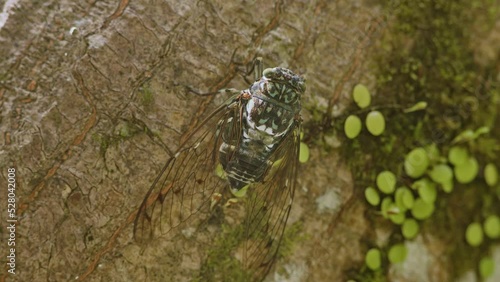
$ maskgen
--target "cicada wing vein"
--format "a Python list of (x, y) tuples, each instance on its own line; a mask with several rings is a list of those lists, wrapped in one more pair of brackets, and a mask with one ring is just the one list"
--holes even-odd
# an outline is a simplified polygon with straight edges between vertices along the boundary
[(227, 126), (228, 120), (237, 119), (240, 114), (239, 103), (237, 97), (233, 97), (209, 115), (186, 139), (174, 156), (168, 160), (146, 194), (138, 210), (134, 223), (134, 239), (140, 243), (146, 243), (154, 237), (164, 236), (169, 233), (173, 234), (172, 230), (188, 224), (193, 221), (200, 220), (207, 216), (210, 211), (211, 196), (227, 186), (227, 181), (217, 176), (215, 172), (218, 161), (219, 148), (222, 141), (222, 134), (217, 133), (217, 128), (226, 128), (226, 134), (239, 136), (239, 123), (232, 123)]
[(276, 168), (271, 168), (265, 178), (262, 182), (253, 184), (249, 192), (249, 198), (247, 199), (245, 235), (246, 238), (244, 260), (245, 268), (249, 269), (254, 275), (256, 281), (262, 280), (270, 270), (277, 257), (279, 248), (282, 240), (293, 200), (296, 183), (297, 168), (300, 145), (300, 123), (297, 121), (294, 129), (287, 134), (271, 156), (270, 161), (279, 163)]

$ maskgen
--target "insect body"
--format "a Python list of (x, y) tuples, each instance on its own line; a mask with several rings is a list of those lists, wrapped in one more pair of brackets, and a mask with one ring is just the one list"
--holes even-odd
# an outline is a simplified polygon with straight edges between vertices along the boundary
[[(233, 195), (240, 196), (245, 194), (244, 242), (243, 267), (252, 274), (252, 281), (258, 281), (264, 278), (275, 261), (293, 199), (300, 142), (300, 100), (305, 91), (305, 80), (287, 69), (278, 67), (262, 70), (261, 64), (257, 64), (255, 81), (248, 89), (239, 91), (211, 114), (202, 124), (191, 133), (175, 155), (169, 159), (147, 193), (139, 209), (134, 226), (134, 237), (140, 241), (147, 240), (156, 234), (164, 235), (189, 223), (196, 218), (205, 216), (211, 212), (214, 196), (222, 194), (224, 188), (230, 188)], [(220, 164), (227, 177), (221, 177), (215, 171)]]
[[(265, 70), (262, 78), (254, 83), (250, 89), (242, 91), (240, 95), (242, 102), (242, 115), (241, 120), (235, 120), (230, 116), (228, 123), (236, 122), (241, 123), (241, 137), (232, 141), (230, 136), (223, 136), (223, 142), (220, 148), (220, 162), (227, 173), (231, 189), (238, 190), (249, 184), (262, 181), (264, 174), (268, 169), (270, 164), (269, 159), (283, 139), (291, 134), (299, 122), (300, 104), (300, 96), (305, 90), (304, 81), (287, 69), (279, 68)], [(219, 126), (218, 133), (222, 130)], [(233, 155), (230, 159), (227, 155)]]

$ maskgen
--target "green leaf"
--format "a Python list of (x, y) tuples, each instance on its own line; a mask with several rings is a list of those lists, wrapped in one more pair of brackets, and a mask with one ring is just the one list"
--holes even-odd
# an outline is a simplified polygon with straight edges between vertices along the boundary
[(420, 197), (424, 201), (431, 204), (434, 203), (437, 197), (437, 190), (435, 184), (428, 179), (424, 178), (413, 183), (412, 188), (417, 189)]
[(486, 218), (486, 219), (483, 225), (486, 236), (492, 239), (496, 239), (500, 238), (500, 218), (496, 215), (491, 215)]
[(417, 199), (416, 199), (412, 209), (411, 212), (414, 218), (419, 220), (423, 220), (429, 218), (432, 214), (434, 210), (434, 204), (426, 202), (423, 199), (419, 198)]
[(411, 239), (415, 238), (419, 231), (419, 226), (418, 222), (414, 219), (413, 218), (409, 218), (405, 220), (402, 226), (402, 232), (403, 236), (407, 239)]
[(455, 166), (454, 171), (455, 176), (456, 180), (460, 183), (465, 184), (469, 183), (474, 180), (478, 173), (479, 167), (477, 160), (473, 157), (470, 157), (466, 162), (460, 165)]
[(493, 163), (489, 163), (485, 166), (484, 173), (484, 177), (487, 184), (488, 185), (491, 187), (497, 184), (498, 182), (498, 171), (496, 167)]
[(475, 138), (475, 134), (473, 130), (468, 129), (462, 132), (452, 140), (453, 145), (454, 144), (457, 143), (470, 141), (474, 139)]
[(490, 131), (489, 127), (485, 126), (478, 128), (474, 133), (473, 139), (475, 139), (481, 135), (489, 133)]
[(408, 188), (406, 192), (404, 192), (402, 200), (404, 205), (409, 209), (412, 209), (415, 201), (413, 193), (412, 193)]
[(492, 258), (490, 257), (485, 257), (481, 259), (479, 263), (479, 270), (480, 276), (484, 279), (488, 278), (489, 277), (494, 273), (495, 265), (495, 264)]
[(365, 262), (368, 268), (369, 268), (372, 270), (376, 270), (380, 268), (381, 266), (381, 255), (380, 250), (379, 250), (375, 248), (371, 248), (367, 253), (365, 257)]
[(438, 164), (440, 165), (435, 165), (431, 171), (430, 170), (429, 175), (433, 181), (440, 184), (447, 183), (451, 180), (453, 179), (453, 171), (448, 165), (444, 164)]
[(369, 187), (365, 189), (365, 197), (367, 201), (367, 202), (374, 206), (377, 206), (380, 202), (380, 196), (375, 188), (371, 187)]
[(402, 212), (406, 211), (409, 207), (405, 204), (404, 200), (407, 192), (411, 194), (411, 192), (408, 188), (404, 187), (400, 187), (396, 189), (394, 196), (395, 202), (398, 207)]
[(456, 166), (464, 163), (468, 160), (469, 156), (467, 149), (461, 146), (455, 146), (449, 149), (448, 158), (449, 162)]
[(299, 163), (304, 163), (308, 161), (310, 154), (309, 148), (306, 143), (300, 142)]
[(483, 241), (483, 232), (480, 223), (475, 222), (470, 224), (469, 224), (468, 228), (467, 226), (465, 237), (468, 244), (474, 247), (479, 246)]
[(383, 172), (379, 173), (376, 180), (377, 186), (383, 193), (390, 194), (394, 192), (396, 183), (396, 178), (394, 174), (392, 172), (388, 171), (381, 171)]
[(421, 102), (418, 102), (414, 105), (411, 107), (404, 110), (404, 113), (408, 113), (417, 111), (426, 109), (427, 107), (427, 102), (423, 101), (419, 101)]
[(444, 192), (449, 193), (451, 193), (453, 190), (454, 184), (453, 180), (451, 180), (445, 183), (442, 183), (441, 186)]
[(412, 150), (405, 158), (404, 165), (405, 171), (407, 175), (413, 178), (417, 178), (423, 175), (426, 171), (429, 165), (429, 159), (427, 154), (424, 148), (419, 147)]
[(407, 249), (405, 245), (403, 244), (396, 244), (389, 249), (388, 256), (389, 261), (394, 264), (397, 263), (403, 262), (406, 258), (407, 254)]
[(373, 111), (369, 113), (368, 114), (365, 122), (368, 130), (372, 135), (377, 136), (381, 135), (384, 132), (385, 128), (385, 120), (383, 114), (378, 111)]
[(357, 105), (361, 108), (365, 108), (369, 106), (371, 102), (371, 96), (367, 87), (361, 84), (357, 84), (354, 88), (353, 93), (353, 98)]
[(361, 121), (358, 116), (353, 115), (349, 115), (351, 116), (348, 116), (344, 124), (344, 131), (347, 137), (351, 139), (352, 139), (358, 136), (361, 131), (362, 125)]

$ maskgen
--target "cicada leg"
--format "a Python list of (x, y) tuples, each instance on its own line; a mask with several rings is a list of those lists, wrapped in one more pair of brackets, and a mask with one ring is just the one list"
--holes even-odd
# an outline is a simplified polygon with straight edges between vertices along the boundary
[(257, 57), (254, 62), (253, 70), (254, 74), (254, 80), (257, 81), (260, 79), (263, 73), (263, 61), (262, 57)]
[(185, 86), (188, 91), (195, 94), (199, 96), (209, 96), (213, 95), (226, 93), (227, 94), (235, 95), (240, 93), (241, 91), (237, 89), (233, 88), (220, 89), (220, 90), (212, 92), (206, 92), (204, 93), (198, 90), (193, 88), (194, 87), (188, 86), (187, 85)]

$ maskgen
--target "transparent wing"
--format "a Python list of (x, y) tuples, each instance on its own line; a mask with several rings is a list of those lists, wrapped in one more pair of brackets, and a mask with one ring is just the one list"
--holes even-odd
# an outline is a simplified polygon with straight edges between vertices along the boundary
[(246, 209), (245, 232), (246, 241), (244, 259), (245, 268), (249, 269), (254, 275), (255, 280), (259, 281), (263, 279), (269, 271), (276, 259), (290, 211), (293, 199), (296, 182), (297, 168), (300, 145), (300, 122), (297, 121), (294, 129), (289, 132), (273, 154), (270, 159), (273, 164), (266, 176), (263, 182), (253, 184), (249, 190)]
[(229, 122), (233, 120), (238, 120), (240, 113), (239, 99), (236, 95), (218, 108), (191, 133), (174, 156), (168, 160), (153, 183), (140, 206), (134, 222), (134, 238), (139, 242), (147, 242), (153, 237), (165, 235), (174, 229), (193, 220), (195, 214), (199, 214), (195, 217), (200, 219), (199, 213), (209, 213), (212, 196), (227, 185), (226, 180), (215, 175), (215, 170), (218, 159), (219, 148), (222, 141), (222, 134), (218, 134), (217, 128), (223, 128), (228, 135), (238, 139), (241, 131), (239, 122)]

